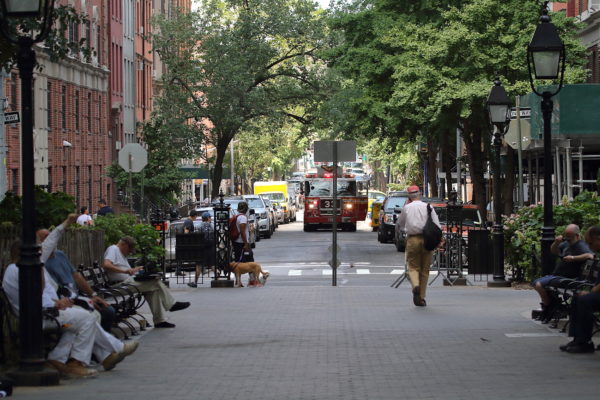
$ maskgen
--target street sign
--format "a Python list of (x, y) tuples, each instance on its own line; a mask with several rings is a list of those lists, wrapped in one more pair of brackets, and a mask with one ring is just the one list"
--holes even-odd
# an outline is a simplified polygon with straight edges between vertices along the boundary
[[(520, 118), (523, 119), (530, 119), (531, 117), (531, 108), (529, 107), (521, 107), (519, 111), (520, 111)], [(516, 120), (517, 118), (517, 113), (516, 108), (511, 108), (510, 117), (511, 120)]]
[(119, 152), (118, 157), (119, 164), (125, 171), (130, 172), (140, 172), (147, 164), (147, 152), (140, 144), (136, 143), (129, 143), (122, 148)]
[[(314, 162), (331, 162), (335, 161), (339, 162), (356, 161), (356, 141), (314, 141)], [(337, 145), (337, 160), (334, 160), (333, 153), (334, 145)]]
[(20, 117), (19, 112), (9, 112), (4, 114), (4, 124), (8, 124), (19, 123), (20, 121)]
[[(530, 147), (532, 143), (531, 130), (530, 120), (525, 119), (521, 119), (520, 123), (521, 129), (521, 149), (526, 150)], [(510, 122), (509, 128), (504, 138), (505, 142), (511, 147), (516, 150), (518, 149), (519, 136), (518, 131), (517, 121), (515, 120)]]

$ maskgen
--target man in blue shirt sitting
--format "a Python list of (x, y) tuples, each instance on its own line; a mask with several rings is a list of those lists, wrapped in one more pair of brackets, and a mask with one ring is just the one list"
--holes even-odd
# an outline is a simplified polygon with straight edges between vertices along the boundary
[(531, 283), (540, 296), (542, 303), (542, 313), (540, 317), (542, 323), (548, 323), (551, 319), (557, 305), (557, 300), (551, 296), (546, 287), (552, 280), (558, 277), (571, 278), (577, 278), (583, 265), (588, 259), (593, 258), (593, 253), (587, 244), (581, 239), (580, 228), (574, 224), (570, 224), (565, 229), (563, 235), (557, 236), (551, 246), (551, 252), (561, 258), (552, 274), (541, 277)]
[[(572, 341), (560, 347), (561, 350), (571, 353), (593, 353), (595, 348), (592, 337), (594, 326), (594, 313), (600, 311), (600, 273), (594, 285), (590, 292), (585, 292), (573, 297), (573, 302), (570, 315), (569, 336), (573, 337)], [(592, 250), (596, 252), (600, 251), (600, 226), (592, 226), (586, 233), (585, 237)]]
[[(79, 292), (85, 293), (93, 306), (100, 314), (101, 320), (100, 324), (104, 330), (110, 333), (113, 324), (116, 318), (116, 312), (108, 303), (96, 294), (85, 279), (75, 268), (71, 263), (66, 255), (62, 251), (55, 249), (49, 257), (44, 266), (58, 285), (67, 288), (71, 295), (66, 297), (72, 298), (76, 297)], [(50, 233), (47, 229), (39, 229), (36, 234), (39, 243), (42, 243)], [(80, 300), (88, 301), (84, 297)]]

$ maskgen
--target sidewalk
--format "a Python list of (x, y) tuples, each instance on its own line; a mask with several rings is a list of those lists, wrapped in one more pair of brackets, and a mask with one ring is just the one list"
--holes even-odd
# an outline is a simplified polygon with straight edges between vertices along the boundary
[(191, 308), (170, 315), (170, 320), (178, 325), (175, 329), (151, 330), (139, 339), (141, 344), (137, 352), (109, 372), (101, 372), (97, 379), (64, 381), (60, 387), (40, 388), (16, 388), (14, 396), (20, 399), (59, 400), (76, 397), (88, 400), (125, 399), (244, 399), (300, 400), (341, 399), (345, 400), (430, 399), (596, 399), (600, 355), (571, 355), (559, 351), (558, 346), (566, 342), (567, 338), (529, 319), (530, 310), (538, 303), (534, 291), (475, 287), (429, 287), (426, 308), (413, 307), (408, 284), (396, 289), (383, 286), (325, 287), (283, 287), (267, 285), (263, 288), (219, 289), (172, 289), (176, 299), (193, 302)]

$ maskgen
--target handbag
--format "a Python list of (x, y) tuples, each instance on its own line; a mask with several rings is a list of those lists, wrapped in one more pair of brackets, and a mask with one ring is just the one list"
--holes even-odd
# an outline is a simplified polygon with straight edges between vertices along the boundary
[(436, 225), (432, 220), (431, 214), (432, 210), (430, 204), (427, 204), (427, 209), (428, 215), (427, 220), (423, 229), (424, 248), (428, 251), (434, 250), (440, 243), (442, 239), (442, 232), (441, 228)]

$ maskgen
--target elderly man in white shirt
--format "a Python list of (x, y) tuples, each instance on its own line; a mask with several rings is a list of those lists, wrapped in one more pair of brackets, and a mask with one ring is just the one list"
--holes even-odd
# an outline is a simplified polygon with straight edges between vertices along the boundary
[[(96, 370), (87, 368), (90, 363), (92, 354), (101, 362), (105, 370), (110, 370), (126, 357), (134, 352), (138, 346), (137, 342), (125, 344), (103, 330), (99, 323), (99, 316), (89, 311), (74, 305), (72, 300), (68, 298), (59, 298), (56, 290), (58, 286), (43, 267), (43, 281), (42, 308), (56, 308), (58, 312), (57, 320), (61, 327), (62, 333), (58, 345), (48, 354), (48, 365), (56, 369), (63, 375), (69, 377), (92, 377), (98, 375)], [(6, 269), (2, 284), (4, 290), (11, 305), (18, 315), (19, 309), (19, 272), (17, 264), (20, 252), (20, 244), (17, 240), (11, 247), (11, 263)], [(45, 262), (54, 250), (66, 226), (75, 222), (77, 215), (71, 214), (61, 225), (54, 229), (42, 244), (41, 263)], [(54, 322), (44, 320), (45, 324)]]
[[(412, 286), (413, 300), (414, 306), (426, 306), (425, 298), (429, 275), (429, 268), (431, 263), (433, 251), (425, 250), (423, 236), (423, 230), (428, 218), (427, 204), (420, 200), (420, 191), (419, 187), (414, 185), (407, 188), (409, 200), (404, 206), (397, 222), (399, 228), (404, 229), (407, 234), (406, 249), (405, 253), (407, 268), (407, 272)], [(440, 225), (439, 219), (434, 209), (432, 208), (431, 216), (434, 223), (439, 227)]]
[(182, 310), (190, 306), (190, 302), (176, 302), (166, 286), (159, 279), (141, 280), (135, 280), (135, 275), (145, 267), (139, 266), (132, 269), (126, 257), (134, 251), (136, 243), (135, 239), (128, 236), (123, 236), (118, 243), (107, 248), (104, 255), (103, 267), (107, 271), (110, 281), (121, 282), (137, 287), (144, 296), (152, 312), (154, 325), (155, 328), (174, 328), (176, 325), (166, 321), (165, 310), (172, 312)]

